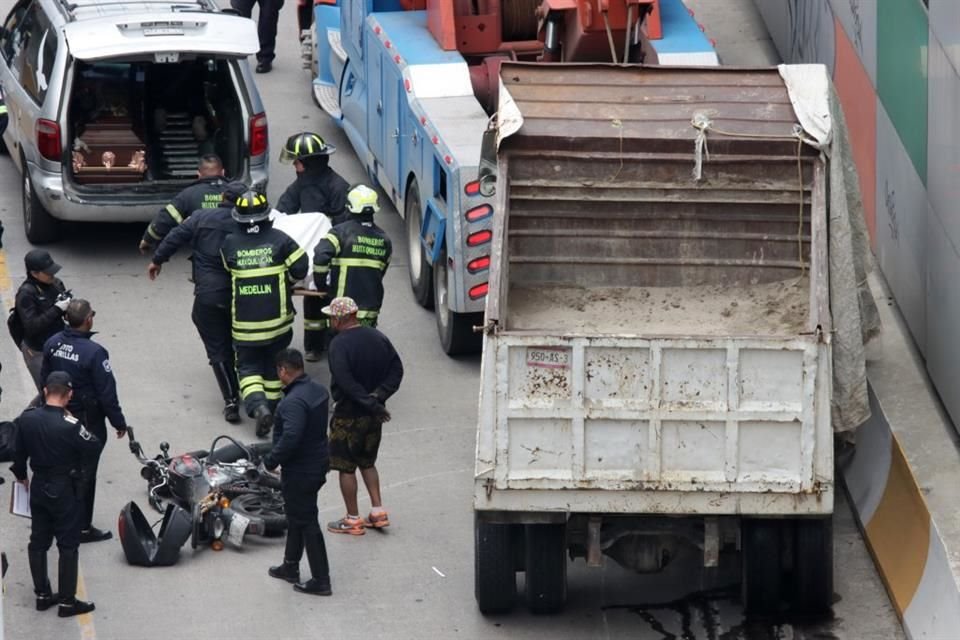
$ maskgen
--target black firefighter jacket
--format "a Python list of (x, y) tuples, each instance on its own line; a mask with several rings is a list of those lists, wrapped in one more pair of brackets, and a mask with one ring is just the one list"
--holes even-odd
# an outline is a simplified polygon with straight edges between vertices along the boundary
[(358, 318), (375, 318), (381, 309), (384, 294), (383, 277), (387, 269), (392, 252), (391, 242), (384, 231), (374, 224), (371, 215), (354, 215), (349, 220), (335, 226), (318, 244), (314, 252), (314, 279), (318, 291), (325, 291), (332, 297), (350, 296), (355, 301), (359, 309)]
[(349, 184), (328, 165), (319, 171), (310, 171), (306, 170), (298, 175), (296, 179), (285, 191), (276, 204), (276, 209), (282, 213), (291, 214), (303, 212), (320, 212), (324, 213), (333, 220), (342, 214), (347, 204), (347, 195), (349, 191)]
[(145, 243), (152, 246), (159, 242), (175, 227), (180, 224), (198, 209), (211, 209), (220, 207), (224, 187), (226, 183), (224, 178), (217, 176), (198, 179), (175, 196), (172, 201), (159, 211), (147, 228), (142, 239)]
[(292, 302), (292, 284), (307, 276), (309, 265), (307, 254), (292, 238), (265, 221), (251, 228), (242, 228), (225, 239), (221, 252), (222, 260), (232, 279), (232, 336), (237, 345), (260, 346), (273, 343), (292, 329), (295, 311)]

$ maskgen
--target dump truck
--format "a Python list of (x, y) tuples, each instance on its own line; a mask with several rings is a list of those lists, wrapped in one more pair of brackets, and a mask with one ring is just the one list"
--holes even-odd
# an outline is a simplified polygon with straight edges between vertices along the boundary
[(831, 423), (832, 337), (827, 222), (829, 121), (827, 72), (819, 65), (760, 69), (509, 63), (501, 65), (498, 116), (484, 138), (480, 180), (486, 191), (495, 192), (488, 295), (485, 312), (474, 490), (476, 599), (482, 613), (509, 611), (518, 599), (516, 572), (524, 572), (526, 605), (535, 612), (553, 612), (565, 606), (568, 556), (600, 567), (604, 555), (639, 573), (660, 571), (682, 553), (699, 553), (705, 567), (716, 567), (725, 554), (740, 554), (743, 604), (751, 612), (828, 610), (833, 594), (831, 514), (834, 506), (834, 436)]

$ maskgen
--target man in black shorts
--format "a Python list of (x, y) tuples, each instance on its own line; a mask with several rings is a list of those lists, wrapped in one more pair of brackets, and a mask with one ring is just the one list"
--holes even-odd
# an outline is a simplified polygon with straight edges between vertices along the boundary
[[(385, 406), (386, 400), (396, 392), (402, 380), (403, 369), (400, 357), (387, 337), (376, 329), (360, 325), (357, 318), (358, 306), (350, 297), (337, 297), (322, 312), (330, 318), (332, 328), (337, 334), (330, 344), (328, 358), (331, 375), (331, 388), (335, 406), (330, 426), (330, 467), (339, 472), (339, 481), (346, 508), (346, 516), (328, 524), (328, 531), (363, 536), (366, 527), (379, 528), (389, 526), (388, 516), (382, 505), (379, 478), (375, 465), (381, 438), (382, 423), (392, 419)], [(358, 487), (356, 472), (358, 467), (371, 499), (372, 509), (366, 521), (360, 518), (357, 497)]]

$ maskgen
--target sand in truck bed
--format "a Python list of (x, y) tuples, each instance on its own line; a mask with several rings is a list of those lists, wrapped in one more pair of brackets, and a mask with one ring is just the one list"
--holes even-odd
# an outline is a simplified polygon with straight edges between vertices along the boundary
[(539, 285), (535, 287), (514, 285), (509, 292), (507, 327), (511, 330), (554, 331), (564, 333), (716, 336), (735, 335), (791, 336), (806, 330), (809, 313), (809, 278), (805, 276), (771, 283), (756, 284), (679, 286), (675, 287), (590, 287)]

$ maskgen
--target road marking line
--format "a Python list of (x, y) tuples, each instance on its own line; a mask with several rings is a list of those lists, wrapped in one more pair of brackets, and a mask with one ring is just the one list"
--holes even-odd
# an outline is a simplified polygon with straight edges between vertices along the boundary
[[(93, 613), (87, 613), (77, 616), (77, 619), (81, 635), (81, 640), (96, 640), (96, 633), (94, 625)], [(87, 596), (82, 572), (78, 570), (77, 595), (81, 600), (87, 600)]]

